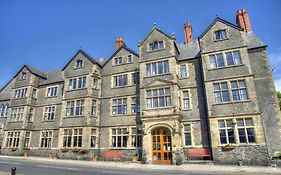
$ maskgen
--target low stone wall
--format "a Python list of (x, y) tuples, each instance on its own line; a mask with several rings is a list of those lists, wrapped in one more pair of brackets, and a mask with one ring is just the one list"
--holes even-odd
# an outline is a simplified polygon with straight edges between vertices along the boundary
[(270, 164), (269, 157), (267, 151), (266, 146), (254, 145), (243, 145), (239, 146), (236, 146), (232, 148), (225, 149), (221, 147), (216, 148), (212, 148), (213, 154), (213, 159), (215, 164), (234, 164), (238, 165), (239, 164), (246, 165), (267, 166)]

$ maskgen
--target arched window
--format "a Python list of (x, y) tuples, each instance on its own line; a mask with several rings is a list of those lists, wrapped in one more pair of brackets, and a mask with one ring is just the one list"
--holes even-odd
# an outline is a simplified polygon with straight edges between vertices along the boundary
[(9, 110), (9, 105), (10, 104), (6, 103), (5, 115), (7, 118)]
[(0, 116), (3, 117), (4, 116), (5, 106), (3, 103), (1, 106), (1, 110), (0, 113), (1, 111)]

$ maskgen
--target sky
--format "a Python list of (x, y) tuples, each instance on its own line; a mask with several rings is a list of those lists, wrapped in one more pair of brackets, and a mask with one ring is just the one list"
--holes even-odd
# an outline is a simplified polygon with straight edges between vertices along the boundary
[(267, 50), (270, 61), (271, 69), (275, 68), (273, 72), (273, 76), (277, 90), (281, 90), (281, 14), (280, 8), (281, 6), (281, 1), (275, 0), (212, 0), (208, 1), (204, 0), (144, 0), (140, 1), (124, 0), (105, 0), (101, 1), (87, 0), (51, 0), (45, 1), (41, 0), (0, 0), (0, 89), (21, 69), (24, 64), (28, 64), (44, 72), (60, 69), (66, 64), (77, 51), (80, 47), (94, 58), (108, 58), (115, 52), (115, 42), (116, 38), (122, 36), (125, 40), (127, 46), (133, 50), (138, 52), (137, 44), (139, 40), (143, 40), (155, 23), (163, 30), (169, 34), (175, 33), (177, 42), (184, 42), (183, 24), (188, 21), (192, 24), (193, 30), (193, 37), (196, 38), (206, 29), (217, 16), (235, 24), (237, 10), (243, 8), (248, 11), (253, 32), (263, 41), (268, 45)]

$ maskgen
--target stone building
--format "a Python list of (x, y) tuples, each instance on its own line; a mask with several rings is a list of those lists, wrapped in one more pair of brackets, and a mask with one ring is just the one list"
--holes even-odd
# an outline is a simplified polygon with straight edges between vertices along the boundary
[(194, 39), (192, 35), (192, 27), (190, 23), (184, 23), (185, 43), (177, 43), (174, 34), (168, 35), (155, 24), (148, 35), (138, 43), (139, 53), (135, 52), (128, 48), (121, 37), (116, 40), (116, 50), (109, 59), (96, 60), (80, 49), (61, 70), (43, 73), (26, 64), (0, 92), (0, 125), (2, 148), (1, 153), (7, 155), (22, 155), (25, 151), (31, 155), (46, 156), (51, 153), (59, 158), (84, 159), (91, 159), (94, 155), (101, 159), (117, 160), (130, 160), (132, 156), (137, 156), (145, 163), (153, 163), (174, 164), (180, 161), (189, 161), (195, 159), (212, 159), (215, 163), (226, 164), (235, 164), (240, 161), (244, 164), (259, 165), (267, 165), (269, 158), (276, 151), (281, 151), (280, 114), (265, 45), (252, 31), (247, 10), (237, 10), (236, 25), (217, 17), (199, 37)]

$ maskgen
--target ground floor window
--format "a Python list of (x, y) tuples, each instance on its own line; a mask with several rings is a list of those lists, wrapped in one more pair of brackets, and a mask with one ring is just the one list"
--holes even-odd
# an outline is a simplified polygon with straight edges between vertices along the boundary
[(63, 147), (82, 147), (82, 138), (83, 132), (82, 128), (78, 128), (80, 129), (64, 129), (63, 143)]
[(26, 146), (26, 148), (30, 146), (30, 142), (31, 132), (30, 131), (26, 131), (25, 133), (24, 146), (25, 148)]
[(131, 128), (131, 144), (132, 142), (131, 146), (134, 147), (142, 147), (142, 134), (141, 130), (140, 130), (137, 128)]
[(120, 148), (123, 147), (127, 147), (128, 137), (128, 133), (127, 128), (112, 128), (112, 147)]
[(184, 131), (185, 141), (185, 145), (188, 146), (192, 145), (192, 134), (191, 125), (189, 122), (188, 124), (184, 124)]
[(40, 147), (43, 148), (51, 148), (52, 146), (53, 131), (42, 131), (41, 134), (41, 140)]
[(91, 148), (95, 148), (97, 145), (97, 129), (93, 128), (92, 130), (91, 128), (91, 137), (90, 140), (91, 138), (90, 146)]
[(251, 118), (242, 118), (238, 119), (234, 119), (236, 120), (230, 119), (218, 120), (219, 133), (220, 143), (223, 144), (247, 143), (255, 143), (255, 139), (253, 122)]
[(6, 147), (11, 148), (15, 148), (19, 146), (20, 135), (20, 131), (15, 131), (13, 132), (7, 132), (7, 134)]

